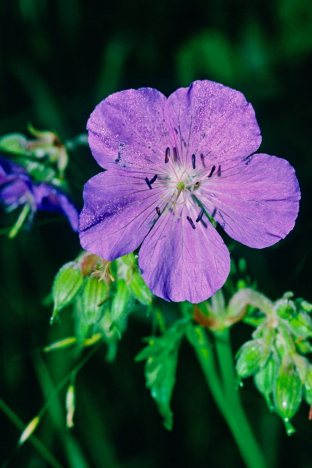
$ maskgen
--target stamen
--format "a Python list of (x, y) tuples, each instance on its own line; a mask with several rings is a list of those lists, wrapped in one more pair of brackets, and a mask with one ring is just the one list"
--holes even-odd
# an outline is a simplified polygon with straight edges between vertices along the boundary
[(192, 228), (195, 230), (196, 228), (194, 224), (192, 219), (188, 216), (187, 215), (187, 220), (188, 220)]
[(204, 214), (204, 209), (201, 209), (201, 210), (196, 220), (196, 222), (202, 221), (201, 220)]
[(201, 161), (204, 167), (206, 167), (205, 163), (205, 159), (203, 153), (200, 154)]
[(165, 163), (168, 163), (169, 162), (170, 154), (170, 148), (168, 147), (166, 148), (165, 157)]
[(210, 178), (213, 174), (216, 168), (216, 166), (214, 165), (211, 170), (209, 174), (208, 173), (208, 178)]
[(145, 180), (150, 190), (151, 188), (152, 190), (152, 187), (150, 182), (146, 176)]
[(174, 162), (177, 162), (177, 151), (176, 147), (173, 147), (173, 156)]
[(157, 178), (157, 174), (155, 174), (155, 175), (149, 182), (151, 185), (155, 182)]
[(195, 165), (196, 157), (194, 153), (192, 156), (192, 166), (194, 170), (196, 166)]
[(194, 190), (198, 189), (200, 185), (200, 181), (197, 181), (194, 185)]
[(161, 212), (159, 207), (157, 205), (156, 209), (156, 213), (157, 211), (158, 216), (161, 216)]
[(217, 171), (217, 175), (220, 176), (221, 176), (221, 166), (220, 164)]

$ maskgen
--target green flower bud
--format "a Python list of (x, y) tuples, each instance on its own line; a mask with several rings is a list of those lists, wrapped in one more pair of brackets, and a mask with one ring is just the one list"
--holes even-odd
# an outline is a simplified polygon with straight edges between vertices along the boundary
[(268, 407), (271, 412), (274, 408), (271, 398), (271, 394), (273, 390), (277, 376), (279, 366), (279, 362), (276, 353), (273, 353), (269, 358), (264, 366), (260, 368), (258, 372), (255, 374), (254, 379), (255, 384), (260, 393), (262, 393), (266, 400)]
[(304, 383), (304, 395), (306, 402), (310, 405), (312, 405), (312, 365), (309, 365), (306, 375), (306, 379)]
[(239, 355), (237, 360), (236, 367), (237, 373), (239, 377), (244, 378), (249, 376), (255, 373), (259, 367), (261, 362), (263, 358), (263, 345), (260, 340), (252, 340), (247, 342), (243, 345), (239, 351)]
[(111, 311), (111, 316), (113, 321), (117, 324), (125, 318), (131, 311), (133, 307), (134, 303), (133, 297), (132, 297), (128, 286), (125, 280), (123, 278), (117, 282), (117, 290), (115, 294), (112, 302)]
[(152, 293), (146, 285), (140, 273), (138, 272), (134, 272), (130, 281), (129, 286), (130, 290), (133, 295), (141, 304), (149, 306), (152, 303), (153, 295)]
[(9, 134), (4, 136), (0, 138), (0, 150), (6, 152), (13, 153), (17, 155), (27, 156), (31, 155), (31, 151), (27, 148), (28, 141), (24, 135), (15, 133), (17, 134)]
[(105, 281), (100, 281), (96, 278), (90, 276), (85, 279), (84, 287), (81, 294), (78, 299), (80, 312), (83, 316), (85, 320), (88, 324), (94, 324), (98, 322), (104, 314), (105, 311), (104, 304), (105, 299), (107, 299), (108, 287)]
[(52, 316), (51, 321), (52, 322), (61, 309), (68, 305), (75, 297), (79, 291), (82, 285), (83, 281), (81, 270), (79, 264), (72, 262), (68, 262), (60, 269), (55, 278), (52, 289), (52, 295), (54, 302), (54, 308)]
[(276, 411), (283, 419), (285, 423), (288, 435), (290, 435), (294, 430), (288, 421), (296, 414), (302, 399), (302, 386), (299, 374), (295, 364), (287, 356), (279, 370), (273, 394), (275, 407)]
[(302, 311), (300, 312), (295, 314), (288, 322), (288, 326), (293, 334), (298, 337), (307, 338), (312, 336), (312, 320), (306, 312)]

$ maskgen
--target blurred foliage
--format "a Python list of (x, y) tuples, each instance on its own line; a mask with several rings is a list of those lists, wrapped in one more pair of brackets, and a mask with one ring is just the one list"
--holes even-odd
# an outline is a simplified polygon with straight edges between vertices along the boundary
[[(250, 277), (257, 280), (258, 288), (274, 300), (290, 289), (311, 302), (312, 273), (310, 268), (312, 219), (311, 152), (311, 100), (312, 9), (310, 0), (276, 0), (272, 2), (215, 0), (189, 2), (185, 0), (151, 3), (141, 0), (115, 2), (88, 0), (5, 0), (0, 3), (0, 134), (23, 133), (29, 121), (38, 129), (50, 129), (73, 149), (76, 136), (84, 133), (87, 119), (96, 104), (110, 93), (123, 89), (151, 86), (168, 95), (180, 86), (188, 86), (193, 79), (211, 79), (240, 90), (254, 106), (263, 137), (261, 151), (287, 158), (296, 170), (303, 194), (297, 226), (286, 239), (270, 249), (259, 251), (231, 244), (232, 257), (246, 257)], [(133, 362), (142, 347), (141, 336), (149, 336), (161, 319), (158, 306), (153, 314), (133, 313), (114, 362), (107, 365), (105, 349), (100, 349), (80, 372), (75, 383), (75, 429), (67, 431), (65, 410), (66, 388), (51, 403), (49, 412), (35, 433), (63, 467), (182, 467), (207, 465), (241, 467), (242, 461), (234, 443), (207, 390), (193, 354), (182, 343), (176, 378), (178, 383), (171, 403), (175, 416), (174, 430), (169, 434), (163, 427), (155, 406), (144, 386), (143, 364)], [(0, 393), (2, 399), (24, 422), (31, 421), (49, 398), (55, 387), (72, 369), (75, 356), (66, 349), (43, 355), (38, 350), (75, 333), (70, 315), (61, 311), (61, 326), (49, 327), (50, 310), (41, 303), (49, 294), (54, 277), (61, 266), (77, 257), (80, 250), (78, 239), (64, 220), (39, 213), (31, 232), (22, 232), (12, 241), (2, 234), (0, 247), (1, 261), (0, 368), (1, 372)], [(307, 411), (300, 408), (294, 419), (297, 435), (286, 441), (282, 424), (269, 412), (257, 391), (246, 381), (242, 394), (244, 404), (271, 467), (305, 467), (310, 465), (310, 449), (311, 429), (307, 429)], [(82, 185), (99, 170), (86, 146), (69, 151), (69, 162), (66, 173), (75, 201), (82, 206)], [(10, 466), (40, 468), (48, 466), (37, 449), (27, 441), (13, 457)], [(15, 447), (21, 433), (1, 411), (1, 463)], [(233, 343), (235, 352), (250, 336), (249, 326), (233, 327)], [(160, 304), (168, 322), (179, 316), (174, 304)], [(1, 216), (1, 229), (7, 230), (14, 223), (10, 215)], [(137, 287), (134, 280), (132, 288), (133, 295)]]

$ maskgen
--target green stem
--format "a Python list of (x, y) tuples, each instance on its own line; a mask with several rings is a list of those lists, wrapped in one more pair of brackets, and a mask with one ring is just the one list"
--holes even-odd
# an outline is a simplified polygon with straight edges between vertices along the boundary
[(30, 204), (28, 203), (26, 203), (20, 213), (16, 222), (10, 231), (8, 235), (9, 238), (11, 239), (15, 237), (21, 228), (29, 213), (30, 209)]
[[(56, 468), (62, 468), (62, 465), (56, 460), (52, 454), (48, 449), (36, 436), (32, 435), (29, 440), (33, 445), (42, 457), (51, 467)], [(25, 424), (20, 419), (7, 405), (0, 397), (0, 408), (13, 423), (21, 432), (25, 428)]]
[(196, 352), (208, 385), (219, 409), (227, 423), (237, 444), (247, 468), (268, 468), (264, 460), (250, 427), (242, 407), (236, 387), (235, 375), (229, 339), (228, 331), (216, 336), (216, 348), (220, 366), (221, 380), (218, 374), (211, 345), (203, 328), (196, 326), (196, 330), (198, 337), (198, 344), (194, 343)]

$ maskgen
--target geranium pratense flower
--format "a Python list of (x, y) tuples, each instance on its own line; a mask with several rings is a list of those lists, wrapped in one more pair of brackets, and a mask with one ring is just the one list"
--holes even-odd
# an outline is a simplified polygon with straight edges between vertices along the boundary
[(11, 211), (19, 207), (23, 207), (17, 222), (9, 234), (10, 237), (14, 237), (23, 224), (26, 219), (31, 222), (36, 211), (40, 210), (60, 212), (68, 218), (73, 230), (78, 231), (78, 213), (75, 207), (65, 194), (53, 186), (44, 182), (35, 184), (24, 167), (11, 161), (0, 157), (0, 202), (5, 206), (7, 211)]
[(200, 302), (212, 295), (224, 284), (230, 269), (229, 251), (211, 221), (217, 221), (231, 237), (250, 247), (259, 248), (270, 246), (286, 236), (293, 227), (297, 216), (300, 193), (294, 169), (283, 159), (265, 154), (254, 154), (261, 142), (260, 132), (253, 109), (240, 92), (210, 81), (196, 81), (188, 88), (177, 89), (168, 99), (155, 89), (128, 90), (113, 94), (99, 104), (88, 120), (89, 142), (94, 158), (106, 170), (88, 181), (84, 190), (84, 206), (80, 219), (80, 236), (82, 247), (111, 261), (140, 247), (139, 264), (143, 278), (152, 292), (166, 300)]

